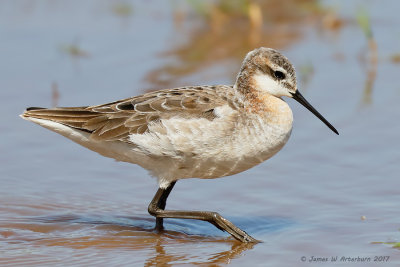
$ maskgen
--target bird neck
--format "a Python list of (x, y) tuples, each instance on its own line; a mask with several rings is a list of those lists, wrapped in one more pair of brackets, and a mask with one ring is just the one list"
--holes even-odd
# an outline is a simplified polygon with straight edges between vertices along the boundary
[(245, 97), (249, 94), (251, 93), (252, 80), (251, 77), (255, 75), (255, 70), (247, 65), (244, 65), (240, 70), (240, 72), (238, 73), (234, 87), (238, 92), (239, 93)]
[(268, 111), (268, 107), (270, 103), (275, 97), (266, 92), (263, 92), (258, 89), (253, 77), (255, 76), (255, 70), (247, 66), (243, 66), (237, 77), (236, 82), (234, 86), (235, 91), (240, 95), (246, 110), (251, 113), (263, 113)]
[(241, 97), (244, 109), (248, 115), (252, 115), (252, 114), (260, 116), (270, 123), (277, 124), (292, 124), (292, 113), (290, 108), (286, 102), (279, 97), (277, 97), (265, 91), (258, 88), (254, 79), (255, 73), (254, 69), (244, 66), (238, 74), (234, 89)]

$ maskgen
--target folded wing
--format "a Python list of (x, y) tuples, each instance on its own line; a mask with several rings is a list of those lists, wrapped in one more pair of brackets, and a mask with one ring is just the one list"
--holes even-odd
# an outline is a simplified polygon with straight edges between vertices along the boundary
[(101, 105), (80, 107), (63, 107), (47, 109), (43, 108), (29, 108), (24, 112), (23, 117), (30, 117), (53, 121), (80, 130), (90, 133), (90, 138), (100, 141), (114, 141), (116, 140), (127, 141), (127, 137), (131, 134), (143, 134), (149, 131), (149, 125), (153, 123), (160, 123), (162, 119), (167, 119), (176, 116), (187, 118), (206, 118), (210, 120), (215, 118), (214, 108), (227, 104), (225, 97), (221, 97), (217, 94), (216, 87), (212, 86), (200, 86), (198, 87), (186, 87), (157, 91), (134, 97)]

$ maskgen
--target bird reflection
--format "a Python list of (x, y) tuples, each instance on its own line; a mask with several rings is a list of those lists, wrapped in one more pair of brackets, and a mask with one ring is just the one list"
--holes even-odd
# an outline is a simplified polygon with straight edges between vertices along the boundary
[[(180, 231), (170, 230), (156, 231), (153, 227), (154, 220), (148, 216), (120, 217), (100, 215), (87, 215), (65, 214), (63, 215), (34, 217), (29, 219), (27, 224), (18, 224), (18, 228), (34, 229), (35, 232), (54, 232), (53, 238), (31, 240), (35, 245), (65, 247), (80, 249), (86, 248), (105, 249), (115, 249), (120, 252), (138, 253), (143, 256), (139, 259), (145, 262), (144, 266), (172, 266), (179, 262), (194, 264), (204, 264), (216, 266), (228, 263), (232, 260), (241, 256), (243, 252), (252, 249), (256, 244), (239, 242), (230, 237), (220, 236), (204, 236), (193, 234), (187, 234)], [(188, 225), (178, 221), (172, 221), (168, 223), (169, 228), (186, 229)], [(273, 221), (268, 227), (278, 227)], [(9, 225), (10, 229), (14, 227)]]
[[(177, 254), (168, 254), (165, 248), (171, 246), (170, 242), (160, 237), (154, 244), (154, 248), (155, 254), (148, 259), (144, 265), (145, 266), (171, 266), (180, 261), (184, 260), (189, 263), (195, 265), (206, 264), (209, 266), (220, 266), (221, 264), (225, 265), (229, 263), (233, 259), (240, 257), (244, 251), (252, 249), (256, 245), (253, 243), (241, 243), (236, 241), (228, 242), (232, 244), (231, 245), (230, 249), (226, 250), (216, 253), (211, 253), (208, 258), (207, 256), (202, 259), (198, 260), (198, 255), (192, 259), (187, 259), (188, 255)], [(211, 242), (215, 243), (226, 243), (226, 240), (214, 241)]]

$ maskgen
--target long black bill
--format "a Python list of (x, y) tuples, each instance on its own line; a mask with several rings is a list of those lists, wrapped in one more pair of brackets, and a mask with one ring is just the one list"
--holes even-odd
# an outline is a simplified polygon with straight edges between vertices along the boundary
[(338, 135), (339, 135), (338, 131), (319, 113), (316, 109), (312, 107), (312, 106), (301, 94), (298, 90), (297, 90), (295, 94), (292, 95), (294, 99), (305, 107), (321, 120), (323, 122), (335, 133)]

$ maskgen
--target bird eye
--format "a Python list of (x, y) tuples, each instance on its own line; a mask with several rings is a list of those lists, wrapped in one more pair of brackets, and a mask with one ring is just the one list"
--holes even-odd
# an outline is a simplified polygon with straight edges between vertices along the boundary
[(275, 71), (274, 74), (275, 77), (280, 80), (285, 79), (285, 74), (283, 72), (279, 71)]

